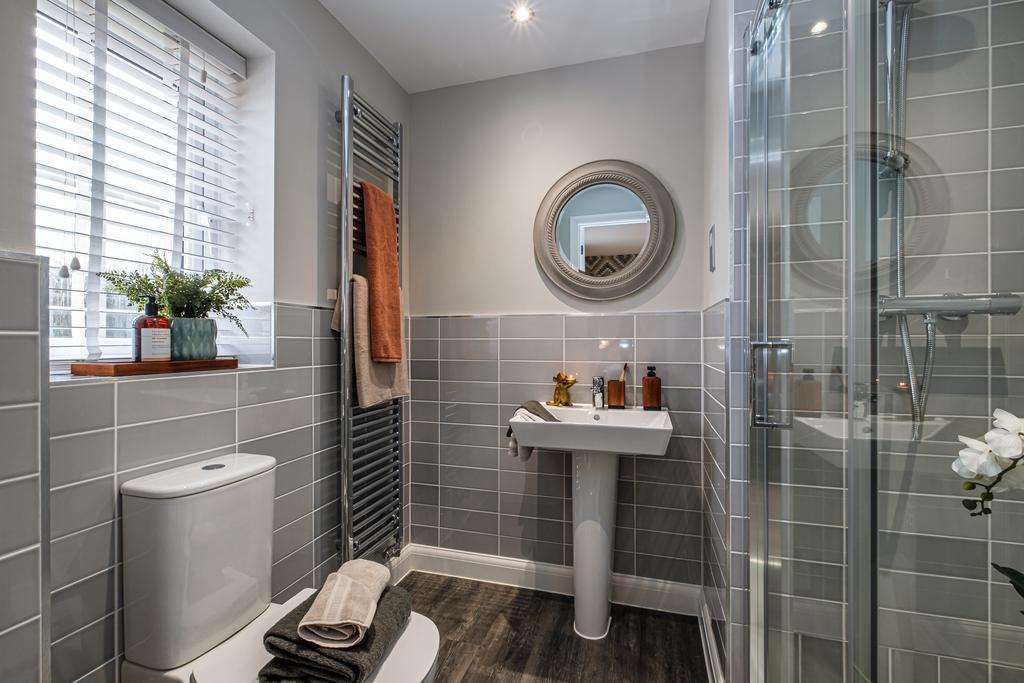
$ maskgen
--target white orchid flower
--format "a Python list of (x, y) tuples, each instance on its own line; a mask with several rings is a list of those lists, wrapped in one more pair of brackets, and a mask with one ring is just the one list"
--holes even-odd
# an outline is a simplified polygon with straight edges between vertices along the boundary
[(1002, 429), (1014, 434), (1019, 434), (1024, 432), (1024, 420), (1002, 409), (996, 409), (994, 412), (994, 426), (999, 429)]
[(986, 442), (959, 435), (959, 439), (966, 447), (959, 452), (959, 456), (952, 464), (953, 471), (963, 478), (976, 481), (997, 476), (1005, 467), (999, 463), (998, 457)]
[[(986, 443), (995, 454), (1000, 458), (1008, 461), (1019, 458), (1024, 452), (1024, 441), (1018, 433), (1013, 433), (1003, 429), (993, 429), (986, 433), (984, 439)], [(1003, 467), (1008, 466), (1010, 462), (1004, 462)]]

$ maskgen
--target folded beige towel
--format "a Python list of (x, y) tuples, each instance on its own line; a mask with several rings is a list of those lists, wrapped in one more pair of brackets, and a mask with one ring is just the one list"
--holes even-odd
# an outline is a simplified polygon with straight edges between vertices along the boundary
[(390, 571), (384, 565), (367, 560), (358, 559), (347, 562), (336, 572), (329, 574), (322, 588), (306, 614), (299, 623), (297, 630), (299, 638), (326, 648), (350, 648), (362, 640), (373, 621), (379, 599), (390, 580)]
[[(352, 346), (357, 398), (359, 407), (369, 407), (396, 398), (409, 395), (410, 385), (407, 359), (397, 363), (378, 363), (372, 360), (370, 353), (370, 329), (368, 284), (367, 279), (359, 275), (353, 275), (351, 279), (352, 295)], [(337, 332), (340, 326), (341, 303), (340, 298), (331, 327)]]

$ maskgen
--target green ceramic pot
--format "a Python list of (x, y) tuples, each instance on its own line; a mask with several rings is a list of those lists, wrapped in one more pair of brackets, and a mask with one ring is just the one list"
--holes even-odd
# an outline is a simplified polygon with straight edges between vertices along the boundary
[(209, 360), (217, 358), (217, 346), (216, 342), (217, 330), (216, 321), (211, 319), (183, 318), (171, 318), (171, 360)]

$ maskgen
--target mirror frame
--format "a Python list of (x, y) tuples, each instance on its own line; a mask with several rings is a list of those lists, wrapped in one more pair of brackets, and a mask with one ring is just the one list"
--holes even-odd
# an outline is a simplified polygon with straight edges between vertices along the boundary
[[(561, 289), (579, 298), (590, 300), (608, 300), (620, 298), (637, 292), (651, 282), (667, 263), (675, 242), (677, 221), (675, 206), (667, 189), (655, 176), (639, 165), (624, 161), (608, 159), (587, 163), (568, 172), (553, 185), (541, 202), (534, 225), (534, 251), (537, 262), (549, 280)], [(647, 242), (637, 257), (620, 272), (604, 277), (591, 276), (574, 270), (561, 254), (555, 234), (555, 230), (560, 213), (571, 198), (584, 189), (599, 184), (615, 184), (630, 190), (643, 202), (650, 218), (650, 232)]]

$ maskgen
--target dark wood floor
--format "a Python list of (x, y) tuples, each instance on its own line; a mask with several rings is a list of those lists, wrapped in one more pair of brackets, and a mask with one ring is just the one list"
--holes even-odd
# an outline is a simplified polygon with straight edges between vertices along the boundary
[(437, 683), (519, 682), (541, 683), (569, 682), (708, 683), (697, 618), (613, 605), (611, 631), (603, 641), (587, 641), (573, 632), (573, 606), (571, 597), (422, 573), (412, 573), (399, 584), (410, 591), (414, 610), (432, 619), (439, 629), (441, 638)]

